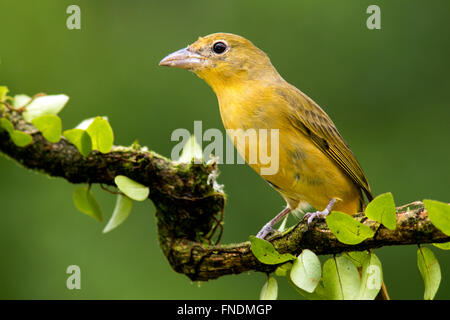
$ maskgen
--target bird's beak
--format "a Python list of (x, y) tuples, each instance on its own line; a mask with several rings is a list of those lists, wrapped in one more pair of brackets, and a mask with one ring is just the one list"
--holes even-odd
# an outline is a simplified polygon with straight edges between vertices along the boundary
[(170, 54), (161, 60), (159, 64), (161, 66), (166, 66), (185, 69), (194, 69), (197, 67), (202, 66), (206, 58), (194, 52), (190, 51), (188, 47), (186, 47)]

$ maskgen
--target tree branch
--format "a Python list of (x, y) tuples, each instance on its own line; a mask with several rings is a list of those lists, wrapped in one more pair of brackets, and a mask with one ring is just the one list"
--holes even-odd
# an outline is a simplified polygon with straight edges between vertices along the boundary
[[(8, 109), (0, 113), (0, 117), (8, 116), (16, 129), (32, 134), (33, 140), (31, 144), (25, 147), (18, 147), (11, 141), (7, 132), (0, 129), (0, 152), (21, 163), (24, 167), (40, 171), (51, 176), (61, 177), (72, 183), (94, 183), (115, 186), (114, 179), (116, 175), (124, 175), (150, 188), (149, 198), (155, 203), (160, 246), (173, 269), (188, 276), (192, 280), (204, 280), (214, 279), (227, 274), (236, 274), (252, 270), (262, 272), (273, 272), (277, 266), (261, 264), (252, 254), (249, 242), (224, 245), (211, 244), (214, 236), (221, 230), (226, 195), (214, 188), (214, 181), (217, 176), (217, 164), (178, 164), (156, 153), (140, 147), (126, 147), (116, 146), (108, 153), (93, 152), (84, 158), (73, 145), (63, 138), (57, 143), (50, 143), (30, 124), (25, 122), (19, 114)], [(375, 236), (357, 245), (347, 245), (339, 242), (327, 227), (324, 219), (318, 220), (309, 228), (305, 223), (301, 222), (283, 234), (276, 234), (268, 239), (280, 253), (298, 254), (305, 248), (311, 249), (317, 254), (334, 254), (342, 252), (372, 249), (390, 245), (406, 245), (424, 243), (450, 242), (450, 238), (433, 226), (422, 203), (419, 201), (397, 208), (397, 229), (392, 231), (360, 214), (353, 217), (376, 231)]]

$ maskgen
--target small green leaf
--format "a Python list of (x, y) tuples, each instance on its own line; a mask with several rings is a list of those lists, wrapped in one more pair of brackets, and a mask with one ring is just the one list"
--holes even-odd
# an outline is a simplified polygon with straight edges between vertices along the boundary
[(63, 134), (67, 139), (69, 141), (75, 146), (82, 155), (86, 157), (87, 156), (91, 153), (92, 149), (92, 144), (91, 139), (89, 135), (85, 130), (79, 129), (72, 129), (68, 130), (66, 130)]
[(363, 265), (364, 261), (368, 258), (369, 254), (367, 251), (354, 251), (352, 252), (346, 252), (342, 254), (354, 263), (353, 264), (358, 268), (361, 268)]
[(13, 124), (9, 120), (5, 118), (1, 118), (0, 121), (0, 126), (8, 132), (10, 137), (14, 144), (20, 147), (24, 147), (31, 143), (33, 139), (31, 135), (27, 133), (21, 131), (15, 130)]
[(271, 265), (275, 264), (279, 264), (288, 261), (297, 259), (296, 257), (289, 253), (281, 254), (276, 251), (273, 245), (269, 242), (265, 240), (258, 238), (254, 236), (250, 236), (251, 249), (256, 258), (262, 263)]
[(296, 285), (292, 283), (293, 286), (296, 291), (309, 300), (330, 300), (330, 298), (326, 295), (327, 293), (324, 287), (323, 288), (323, 283), (321, 280), (313, 293), (310, 293), (297, 287)]
[(326, 221), (329, 228), (339, 241), (343, 243), (352, 245), (360, 243), (366, 239), (374, 236), (374, 231), (370, 228), (362, 224), (354, 219), (349, 215), (341, 212), (334, 211), (326, 217)]
[(33, 140), (31, 135), (27, 133), (16, 130), (14, 130), (10, 136), (12, 140), (14, 143), (15, 144), (20, 147), (24, 147), (30, 144), (32, 141)]
[(418, 267), (421, 275), (424, 281), (425, 288), (424, 297), (425, 300), (432, 300), (437, 292), (440, 284), (441, 278), (441, 273), (440, 266), (436, 258), (431, 250), (425, 247), (419, 246), (417, 253), (418, 260)]
[(282, 277), (286, 276), (291, 269), (292, 268), (292, 264), (291, 262), (287, 262), (277, 267), (277, 269), (275, 271), (275, 275)]
[(286, 215), (282, 221), (279, 228), (278, 229), (279, 232), (281, 233), (285, 231), (286, 231), (286, 227), (287, 221), (289, 215)]
[(111, 218), (105, 228), (104, 227), (103, 233), (106, 233), (114, 229), (124, 222), (128, 217), (130, 213), (132, 208), (133, 202), (131, 199), (126, 196), (119, 194), (117, 198), (117, 199), (114, 211)]
[(115, 177), (115, 182), (120, 191), (121, 191), (130, 198), (137, 201), (143, 201), (147, 199), (149, 194), (149, 188), (127, 177), (122, 175), (119, 175)]
[[(55, 115), (59, 113), (64, 107), (68, 101), (69, 97), (63, 94), (57, 95), (48, 95), (37, 97), (27, 106), (25, 111), (23, 114), (24, 119), (29, 122), (38, 117), (44, 115)], [(22, 104), (16, 106), (16, 102), (14, 107), (20, 107), (27, 103), (31, 98), (27, 100), (24, 98), (27, 97), (22, 95), (20, 99)], [(19, 100), (16, 95), (15, 100)]]
[(365, 210), (365, 214), (368, 218), (378, 222), (384, 225), (387, 229), (394, 230), (396, 227), (396, 208), (394, 200), (392, 193), (389, 192), (379, 195), (369, 203)]
[(260, 300), (275, 300), (277, 299), (278, 291), (278, 286), (276, 278), (272, 276), (269, 276), (266, 281), (262, 288), (260, 295)]
[(92, 149), (97, 150), (103, 153), (108, 153), (111, 149), (113, 145), (114, 138), (113, 131), (108, 121), (101, 117), (96, 117), (89, 126), (86, 130), (89, 134), (92, 140)]
[[(76, 127), (78, 129), (87, 130), (87, 129), (92, 123), (96, 118), (97, 117), (94, 117), (86, 119), (79, 123)], [(104, 120), (109, 121), (108, 117), (106, 116), (101, 116)]]
[[(96, 117), (94, 117), (86, 119), (79, 123), (76, 127), (76, 129), (87, 130), (87, 128), (91, 125), (95, 118)], [(104, 119), (108, 121), (108, 119), (105, 115), (105, 117), (101, 117)]]
[(290, 273), (290, 277), (293, 283), (300, 288), (310, 293), (314, 291), (318, 284), (320, 280), (321, 276), (321, 264), (319, 258), (310, 250), (306, 249), (302, 251), (302, 252), (294, 262)]
[(176, 161), (178, 162), (182, 162), (189, 163), (193, 160), (201, 163), (201, 162), (203, 158), (203, 152), (201, 147), (196, 140), (194, 135), (191, 135), (191, 136), (183, 147), (180, 158)]
[(450, 242), (445, 242), (447, 243), (433, 243), (434, 246), (443, 250), (450, 250)]
[(19, 95), (15, 95), (13, 99), (13, 106), (15, 109), (19, 108), (23, 106), (29, 101), (31, 100), (31, 97), (27, 95), (23, 94), (17, 94)]
[(382, 266), (380, 261), (375, 254), (371, 253), (372, 254), (368, 254), (362, 264), (361, 279), (361, 284), (358, 295), (355, 299), (362, 300), (371, 300), (375, 299), (377, 295), (381, 288), (383, 281)]
[(73, 196), (73, 200), (76, 208), (80, 211), (98, 220), (98, 221), (102, 221), (102, 215), (101, 210), (91, 190), (87, 187), (77, 187), (74, 191)]
[(33, 119), (31, 122), (36, 128), (40, 130), (45, 139), (46, 139), (50, 142), (55, 143), (59, 141), (61, 137), (62, 126), (62, 122), (60, 118), (56, 115), (43, 115)]
[(14, 131), (15, 130), (13, 124), (6, 118), (0, 118), (0, 127), (2, 127), (4, 129), (11, 135)]
[(446, 235), (450, 237), (450, 206), (446, 203), (441, 202), (433, 200), (423, 200), (424, 205), (427, 211), (428, 216), (431, 222)]
[(312, 213), (318, 211), (318, 210), (308, 203), (304, 202), (305, 203), (301, 202), (299, 206), (295, 209), (291, 211), (290, 215), (294, 216), (295, 217), (299, 220), (303, 220), (304, 216), (308, 213)]
[(331, 258), (326, 261), (323, 267), (323, 291), (321, 294), (332, 300), (351, 300), (355, 298), (359, 291), (360, 285), (360, 280), (358, 271), (354, 264), (347, 258), (343, 256), (338, 256), (340, 257)]

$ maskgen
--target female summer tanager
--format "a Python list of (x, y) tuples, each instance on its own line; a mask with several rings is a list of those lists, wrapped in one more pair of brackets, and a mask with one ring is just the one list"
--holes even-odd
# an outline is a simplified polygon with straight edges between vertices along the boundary
[[(364, 202), (362, 190), (370, 201), (372, 197), (366, 177), (350, 149), (327, 114), (310, 98), (298, 89), (284, 80), (271, 63), (267, 55), (248, 40), (236, 35), (225, 33), (217, 33), (200, 38), (192, 44), (167, 56), (161, 61), (160, 65), (180, 68), (192, 71), (209, 84), (217, 95), (223, 124), (226, 129), (244, 129), (267, 130), (278, 129), (278, 159), (279, 163), (277, 172), (263, 175), (261, 169), (264, 165), (259, 161), (249, 163), (249, 144), (235, 143), (237, 150), (253, 168), (275, 189), (283, 196), (288, 206), (261, 229), (257, 236), (263, 238), (272, 231), (272, 226), (292, 210), (308, 204), (321, 211), (308, 214), (308, 224), (315, 216), (328, 214), (332, 208), (350, 214), (355, 214), (363, 209)], [(261, 144), (261, 138), (252, 142)], [(265, 147), (276, 142), (270, 141)]]

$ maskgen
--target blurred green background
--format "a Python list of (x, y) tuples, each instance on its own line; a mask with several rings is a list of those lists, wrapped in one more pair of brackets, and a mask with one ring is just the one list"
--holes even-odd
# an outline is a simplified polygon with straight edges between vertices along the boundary
[[(375, 194), (392, 191), (398, 205), (427, 198), (450, 202), (449, 102), (450, 98), (448, 18), (450, 7), (449, 0), (349, 1), (322, 0), (261, 1), (132, 1), (0, 0), (0, 85), (8, 85), (13, 94), (45, 92), (49, 94), (65, 93), (71, 97), (62, 114), (64, 129), (72, 128), (85, 118), (107, 114), (115, 132), (116, 144), (128, 145), (136, 138), (144, 145), (168, 157), (175, 142), (170, 142), (170, 133), (177, 128), (193, 129), (193, 120), (203, 120), (203, 128), (223, 128), (215, 95), (205, 83), (190, 72), (158, 67), (158, 63), (165, 55), (194, 41), (200, 36), (215, 32), (232, 32), (246, 37), (267, 53), (283, 77), (306, 93), (328, 112), (356, 155), (367, 175)], [(27, 170), (4, 157), (0, 157), (0, 298), (17, 299), (257, 299), (266, 276), (256, 273), (228, 276), (199, 285), (172, 270), (158, 247), (153, 206), (150, 201), (136, 204), (130, 217), (123, 225), (109, 234), (102, 235), (104, 225), (76, 211), (72, 203), (73, 184)], [(282, 198), (246, 165), (222, 165), (220, 180), (229, 196), (226, 209), (223, 243), (245, 241), (284, 206)], [(423, 283), (417, 268), (416, 246), (383, 248), (375, 251), (383, 263), (385, 281), (393, 299), (422, 299)], [(450, 253), (431, 247), (441, 263), (443, 278), (436, 299), (450, 299)], [(81, 267), (81, 290), (67, 290), (65, 269), (73, 263)], [(81, 30), (68, 30), (66, 9), (72, 3), (81, 7)], [(377, 3), (381, 9), (381, 30), (368, 30), (366, 8)], [(107, 221), (114, 205), (115, 197), (94, 187)], [(284, 279), (280, 279), (279, 299), (300, 298)]]

